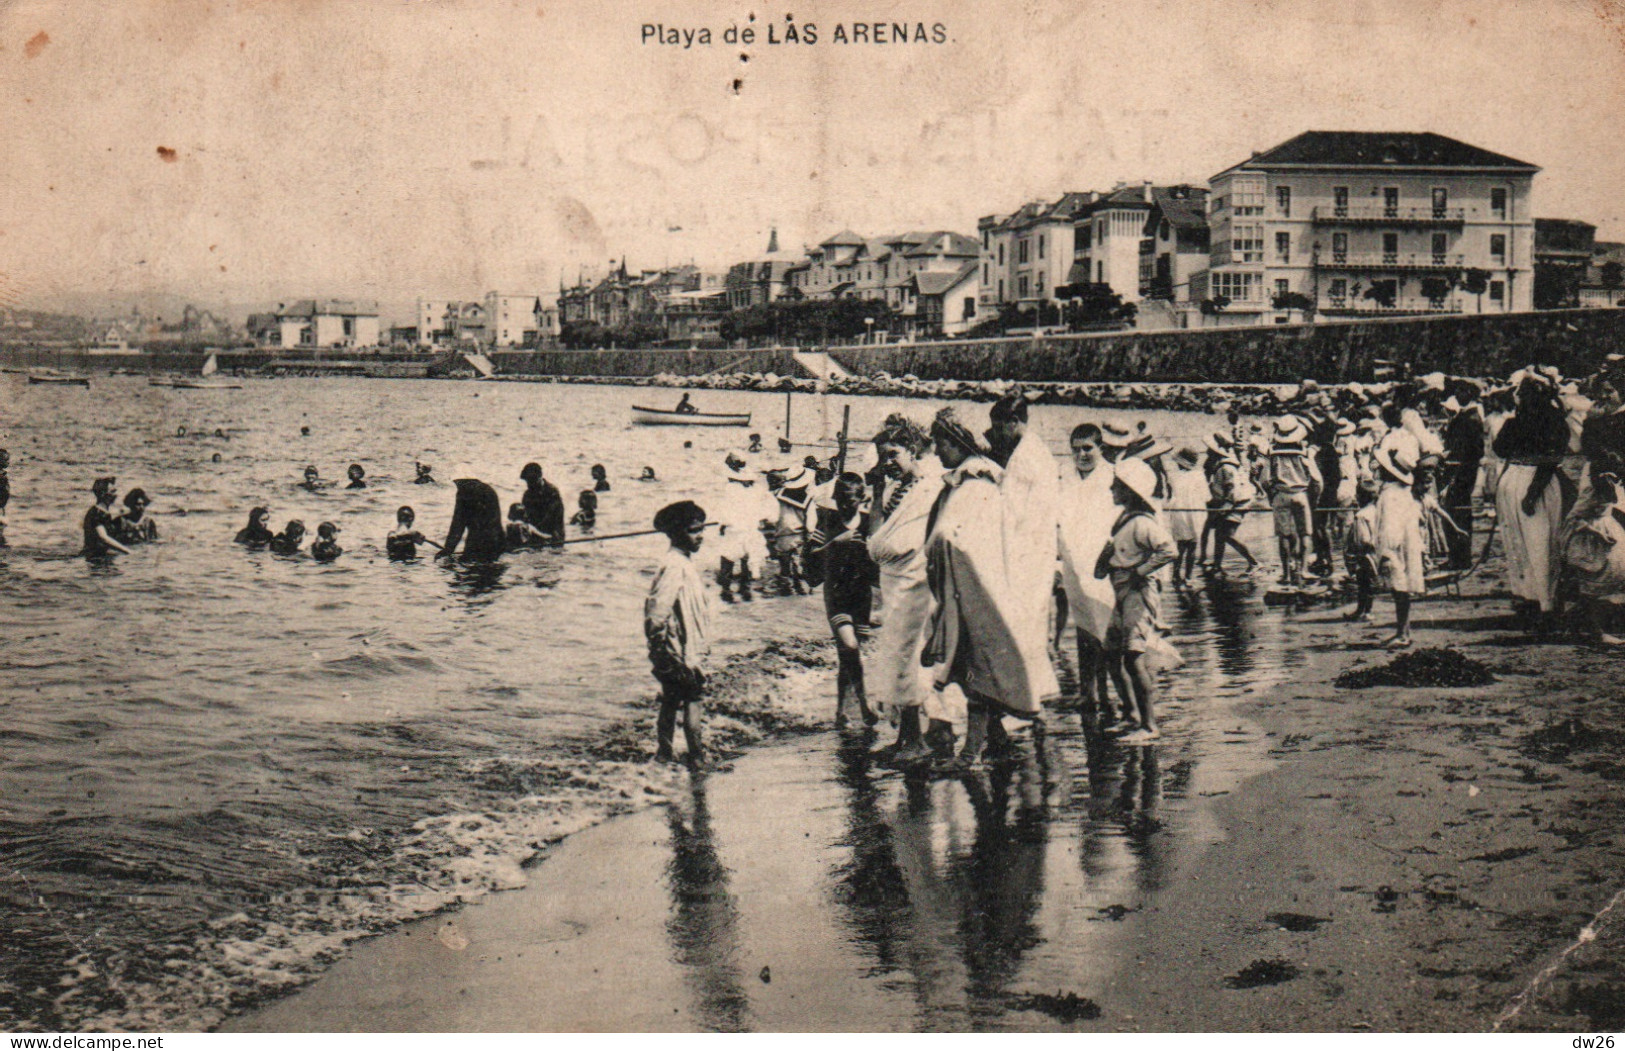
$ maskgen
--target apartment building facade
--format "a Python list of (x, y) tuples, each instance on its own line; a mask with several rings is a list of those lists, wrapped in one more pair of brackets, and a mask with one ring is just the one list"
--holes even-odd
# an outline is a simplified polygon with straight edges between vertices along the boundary
[[(1221, 307), (1214, 316), (1221, 323), (1265, 323), (1306, 317), (1527, 311), (1533, 308), (1533, 220), (1531, 198), (1537, 166), (1432, 133), (1342, 132), (1310, 131), (1222, 171), (1210, 181), (1208, 275), (1196, 292)], [(1469, 294), (1471, 271), (1485, 271), (1484, 292)]]
[(996, 313), (1001, 305), (1055, 301), (1055, 287), (1067, 283), (1074, 261), (1074, 236), (1076, 221), (1081, 211), (1100, 196), (1094, 193), (1068, 192), (1054, 202), (1032, 201), (1008, 215), (986, 215), (977, 222), (981, 264), (979, 300), (986, 312)]

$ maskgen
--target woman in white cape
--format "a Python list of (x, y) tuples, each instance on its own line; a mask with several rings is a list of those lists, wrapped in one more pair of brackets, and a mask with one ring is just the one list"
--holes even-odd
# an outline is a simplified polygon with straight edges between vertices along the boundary
[(1108, 680), (1103, 651), (1116, 600), (1110, 579), (1096, 579), (1094, 572), (1096, 560), (1111, 538), (1113, 524), (1119, 512), (1112, 495), (1114, 471), (1103, 455), (1103, 434), (1099, 426), (1085, 422), (1073, 429), (1070, 439), (1074, 470), (1061, 486), (1060, 544), (1063, 582), (1077, 641), (1080, 701), (1087, 710), (1107, 699)]
[(869, 659), (866, 682), (872, 707), (898, 724), (898, 739), (891, 749), (894, 761), (911, 762), (928, 756), (919, 721), (921, 708), (931, 701), (927, 717), (943, 717), (920, 659), (932, 602), (928, 584), (925, 548), (928, 520), (941, 488), (940, 473), (924, 461), (931, 442), (924, 428), (898, 413), (888, 418), (883, 429), (874, 439), (882, 467), (890, 478), (882, 503), (873, 509), (874, 522), (868, 541), (869, 552), (878, 567), (881, 593), (880, 626)]

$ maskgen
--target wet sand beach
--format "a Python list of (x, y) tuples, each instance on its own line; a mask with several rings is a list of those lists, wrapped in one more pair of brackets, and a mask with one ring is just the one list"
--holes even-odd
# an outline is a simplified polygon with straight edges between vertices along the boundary
[[(1438, 598), (1418, 608), (1417, 646), (1451, 648), (1495, 673), (1492, 686), (1337, 688), (1341, 672), (1385, 663), (1381, 625), (1348, 627), (1332, 606), (1266, 611), (1250, 583), (1179, 599), (1175, 638), (1192, 662), (1170, 676), (1164, 741), (1148, 749), (1116, 746), (1070, 709), (1051, 715), (1042, 740), (1025, 742), (1017, 762), (961, 780), (922, 781), (870, 765), (869, 743), (819, 731), (750, 753), (723, 772), (670, 782), (670, 801), (569, 837), (529, 873), (529, 886), (363, 943), (306, 990), (227, 1024), (234, 1030), (717, 1030), (1444, 1031), (1609, 1029), (1624, 1023), (1613, 899), (1622, 887), (1618, 780), (1625, 775), (1625, 723), (1616, 701), (1625, 672), (1614, 656), (1516, 633), (1490, 578), (1478, 577), (1460, 598)], [(786, 705), (818, 704), (822, 695), (798, 686)]]

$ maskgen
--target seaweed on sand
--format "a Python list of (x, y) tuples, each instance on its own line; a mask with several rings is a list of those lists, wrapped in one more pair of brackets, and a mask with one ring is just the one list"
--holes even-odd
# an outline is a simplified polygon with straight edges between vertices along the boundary
[(1467, 687), (1488, 685), (1498, 681), (1488, 667), (1455, 651), (1438, 648), (1424, 648), (1399, 655), (1387, 664), (1350, 670), (1338, 676), (1334, 683), (1338, 688), (1355, 689), (1384, 686), (1407, 687)]

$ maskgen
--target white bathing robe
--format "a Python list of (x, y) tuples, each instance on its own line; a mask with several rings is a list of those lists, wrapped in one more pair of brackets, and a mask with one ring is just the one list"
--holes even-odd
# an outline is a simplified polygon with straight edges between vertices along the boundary
[(921, 474), (888, 517), (875, 526), (868, 540), (869, 551), (878, 568), (881, 593), (881, 625), (866, 660), (865, 682), (870, 702), (877, 712), (895, 720), (900, 710), (925, 705), (929, 716), (934, 706), (930, 672), (922, 666), (920, 659), (933, 602), (927, 578), (926, 533), (929, 516), (941, 487), (941, 470), (934, 460), (920, 466)]
[(1029, 428), (1013, 452), (999, 484), (1006, 582), (1012, 604), (1013, 627), (1029, 643), (1025, 650), (1035, 658), (1030, 672), (1034, 690), (1041, 699), (1058, 697), (1060, 690), (1047, 649), (1057, 564), (1060, 493), (1056, 459), (1034, 430)]
[(1523, 514), (1522, 502), (1538, 469), (1533, 465), (1513, 461), (1506, 464), (1496, 484), (1496, 515), (1506, 559), (1509, 590), (1520, 599), (1538, 602), (1542, 611), (1551, 611), (1556, 602), (1563, 519), (1560, 486), (1555, 476), (1548, 484), (1539, 499), (1534, 516)]
[[(713, 553), (715, 557), (736, 562), (749, 555), (758, 573), (766, 557), (766, 547), (759, 526), (762, 519), (776, 520), (778, 516), (777, 502), (768, 491), (764, 480), (744, 473), (728, 472), (718, 495), (718, 505), (711, 517), (725, 528), (717, 538)], [(751, 484), (743, 484), (745, 478), (750, 478)]]
[(1075, 627), (1103, 644), (1115, 604), (1114, 590), (1110, 578), (1097, 579), (1094, 574), (1096, 562), (1112, 536), (1112, 527), (1120, 510), (1114, 503), (1111, 492), (1114, 475), (1111, 465), (1103, 463), (1086, 478), (1080, 478), (1074, 473), (1063, 483), (1060, 541), (1063, 576), (1071, 619)]

